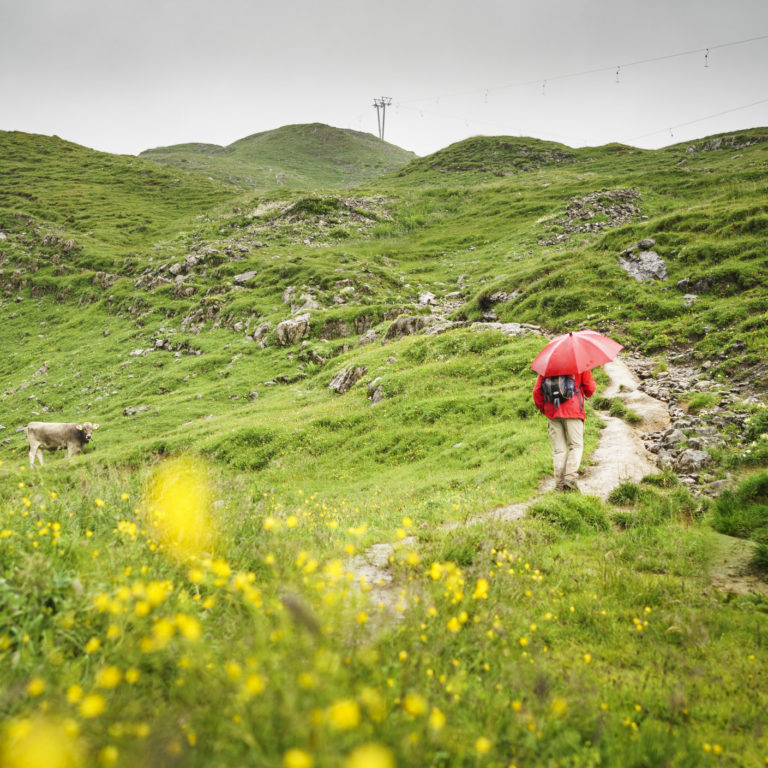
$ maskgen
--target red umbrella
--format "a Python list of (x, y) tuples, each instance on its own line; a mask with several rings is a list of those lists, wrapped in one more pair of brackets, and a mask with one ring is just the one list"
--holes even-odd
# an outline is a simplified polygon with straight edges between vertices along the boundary
[(624, 346), (594, 330), (583, 330), (557, 336), (537, 355), (530, 367), (543, 376), (553, 376), (575, 374), (594, 368), (612, 360)]

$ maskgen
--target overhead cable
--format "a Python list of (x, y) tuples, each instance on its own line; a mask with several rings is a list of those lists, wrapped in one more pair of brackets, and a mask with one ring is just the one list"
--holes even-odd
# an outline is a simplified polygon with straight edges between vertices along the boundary
[(544, 84), (542, 88), (543, 90), (548, 82), (581, 77), (593, 74), (615, 71), (618, 79), (619, 70), (661, 61), (697, 54), (704, 53), (704, 66), (709, 68), (709, 52), (713, 50), (736, 46), (768, 39), (768, 34), (745, 39), (659, 56), (636, 60), (631, 62), (585, 70), (569, 73), (523, 81), (495, 87), (476, 89), (398, 102), (400, 105), (416, 103), (460, 96), (471, 95), (534, 85)]

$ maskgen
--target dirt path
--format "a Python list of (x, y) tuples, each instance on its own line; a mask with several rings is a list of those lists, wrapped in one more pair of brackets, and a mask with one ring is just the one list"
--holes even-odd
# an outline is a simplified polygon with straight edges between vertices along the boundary
[(710, 574), (713, 586), (718, 591), (738, 595), (759, 595), (768, 596), (768, 584), (752, 575), (749, 571), (749, 562), (754, 552), (755, 545), (752, 541), (735, 538), (721, 534), (715, 534), (717, 538), (717, 546), (710, 568)]
[[(633, 427), (617, 418), (600, 415), (607, 424), (601, 433), (598, 445), (590, 458), (590, 463), (580, 480), (582, 492), (605, 499), (614, 488), (624, 481), (638, 481), (647, 474), (658, 472), (650, 454), (646, 451), (641, 438), (642, 432), (662, 429), (669, 425), (669, 416), (663, 404), (638, 390), (639, 381), (623, 362), (615, 361), (605, 366), (610, 382), (604, 393), (608, 397), (618, 396), (643, 419), (638, 426)], [(349, 559), (347, 569), (370, 590), (369, 596), (375, 604), (381, 604), (386, 608), (394, 608), (399, 598), (392, 589), (392, 575), (388, 565), (395, 552), (395, 546), (385, 543), (372, 545), (364, 553)], [(473, 524), (487, 519), (508, 520), (523, 518), (529, 506), (544, 493), (554, 489), (554, 480), (548, 477), (541, 485), (539, 492), (529, 501), (494, 509), (488, 513), (468, 519), (467, 524)], [(401, 547), (414, 543), (413, 538), (399, 542)], [(462, 523), (449, 523), (446, 528), (458, 528)]]
[[(626, 481), (639, 482), (645, 475), (659, 473), (651, 454), (646, 450), (642, 440), (642, 433), (666, 429), (670, 423), (669, 412), (664, 404), (639, 390), (639, 380), (623, 362), (617, 359), (603, 366), (609, 377), (609, 384), (601, 394), (608, 398), (618, 397), (642, 419), (636, 426), (632, 426), (618, 418), (603, 414), (599, 416), (605, 423), (596, 448), (589, 458), (589, 463), (582, 472), (579, 482), (582, 493), (596, 496), (605, 500), (614, 488)], [(530, 505), (543, 493), (554, 490), (554, 478), (549, 478), (542, 483), (539, 494), (529, 501), (495, 509), (490, 515), (497, 520), (521, 519)], [(480, 518), (474, 518), (469, 522), (478, 522)]]
[[(597, 445), (581, 474), (579, 483), (582, 493), (606, 499), (614, 488), (627, 481), (638, 483), (646, 475), (658, 473), (653, 456), (644, 448), (642, 433), (662, 431), (671, 424), (666, 404), (640, 391), (638, 378), (619, 358), (604, 366), (610, 382), (601, 394), (609, 398), (617, 397), (642, 420), (633, 426), (618, 418), (603, 414), (599, 416), (605, 423)], [(712, 566), (712, 583), (717, 590), (737, 594), (768, 594), (768, 586), (748, 573), (747, 564), (752, 548), (752, 543), (723, 536)], [(347, 563), (347, 569), (366, 585), (372, 601), (390, 612), (403, 599), (393, 588), (390, 560), (395, 555), (395, 546), (382, 542), (373, 546)], [(544, 493), (553, 490), (555, 481), (551, 477), (542, 482), (538, 493), (528, 501), (498, 508), (467, 520), (468, 525), (491, 519), (505, 521), (522, 519), (531, 505)], [(409, 538), (397, 546), (413, 545), (416, 540)], [(449, 523), (444, 526), (452, 530), (463, 523)]]

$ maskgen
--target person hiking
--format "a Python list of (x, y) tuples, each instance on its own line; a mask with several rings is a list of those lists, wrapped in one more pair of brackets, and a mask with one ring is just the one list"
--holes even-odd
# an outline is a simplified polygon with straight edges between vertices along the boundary
[(581, 373), (565, 376), (544, 377), (540, 374), (533, 390), (533, 398), (537, 409), (548, 418), (548, 431), (552, 446), (555, 487), (558, 491), (579, 491), (577, 479), (583, 452), (583, 435), (585, 415), (584, 399), (591, 397), (597, 389), (592, 373), (588, 370)]
[(595, 393), (596, 385), (590, 370), (612, 360), (624, 346), (619, 343), (593, 330), (586, 329), (560, 335), (551, 340), (539, 353), (529, 367), (540, 375), (532, 393), (537, 408), (548, 418), (548, 430), (552, 445), (555, 483), (556, 490), (579, 490), (577, 478), (583, 452), (583, 430), (585, 415), (584, 401)]

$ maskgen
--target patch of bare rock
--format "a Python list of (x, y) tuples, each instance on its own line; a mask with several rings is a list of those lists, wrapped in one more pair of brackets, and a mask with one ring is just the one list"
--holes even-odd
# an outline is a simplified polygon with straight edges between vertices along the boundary
[(552, 245), (567, 242), (570, 234), (597, 232), (627, 223), (634, 219), (642, 216), (640, 205), (642, 198), (640, 192), (635, 189), (598, 190), (585, 196), (571, 198), (566, 205), (565, 216), (554, 221), (557, 233), (539, 240), (539, 245)]
[[(643, 436), (646, 449), (655, 455), (657, 467), (674, 471), (693, 493), (703, 492), (713, 496), (719, 494), (727, 484), (727, 479), (717, 479), (712, 472), (713, 461), (709, 450), (727, 446), (741, 446), (747, 442), (746, 430), (748, 414), (736, 407), (749, 399), (745, 384), (733, 382), (727, 387), (710, 379), (705, 368), (694, 367), (683, 355), (668, 357), (668, 369), (663, 371), (653, 371), (651, 362), (637, 357), (627, 357), (626, 362), (639, 378), (641, 391), (667, 405), (671, 419), (670, 425), (663, 429), (650, 430)], [(688, 413), (678, 405), (681, 396), (696, 392), (709, 393), (716, 398), (713, 405), (696, 413)]]

